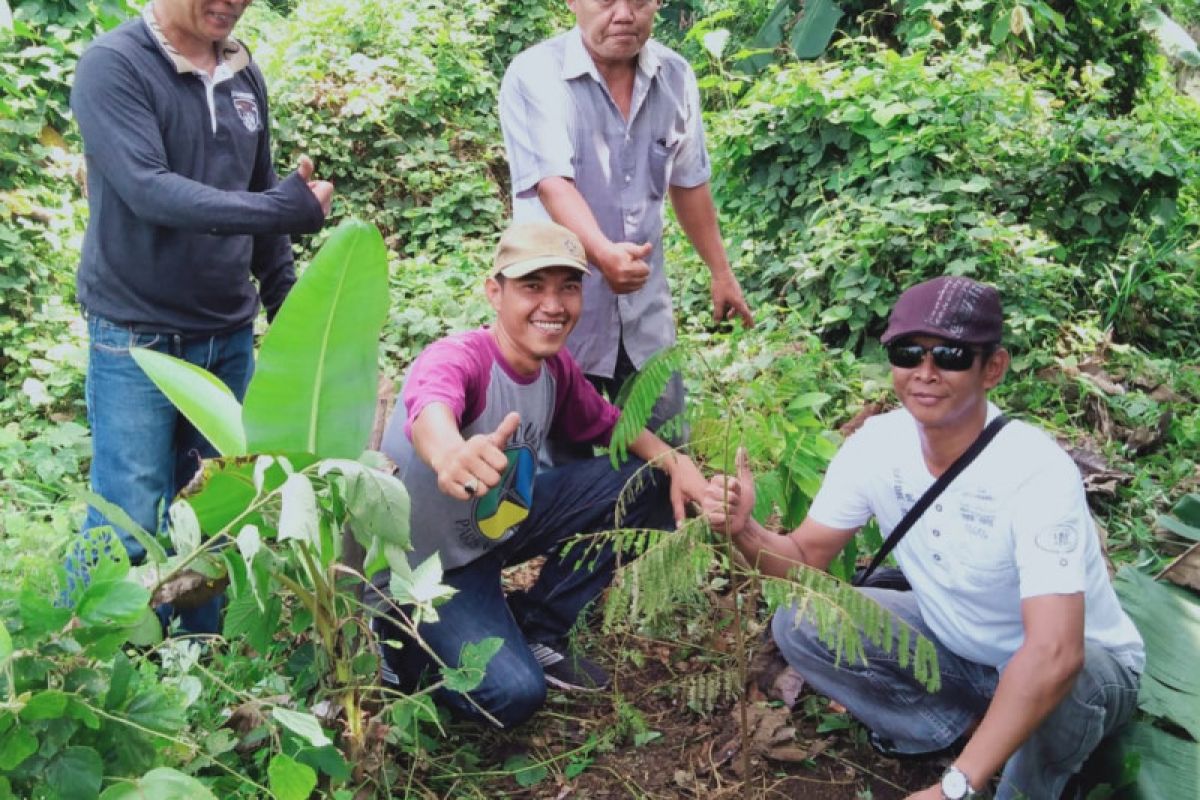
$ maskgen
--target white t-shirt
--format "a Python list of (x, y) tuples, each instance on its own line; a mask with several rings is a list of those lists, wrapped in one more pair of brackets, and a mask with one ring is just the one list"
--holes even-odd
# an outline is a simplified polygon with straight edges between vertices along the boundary
[[(939, 640), (958, 655), (976, 662), (1001, 667), (1012, 657), (1024, 639), (1020, 600), (1038, 595), (1085, 593), (1085, 638), (1106, 648), (1123, 663), (1140, 673), (1145, 662), (1141, 636), (1120, 606), (1108, 576), (1078, 470), (1067, 454), (1045, 432), (1022, 422), (1012, 420), (928, 508), (893, 551), (897, 562), (912, 586), (924, 618)], [(845, 442), (834, 459), (808, 514), (819, 523), (838, 529), (856, 529), (875, 516), (885, 538), (935, 480), (924, 463), (915, 420), (905, 409), (873, 417)], [(1000, 413), (989, 403), (988, 421)]]

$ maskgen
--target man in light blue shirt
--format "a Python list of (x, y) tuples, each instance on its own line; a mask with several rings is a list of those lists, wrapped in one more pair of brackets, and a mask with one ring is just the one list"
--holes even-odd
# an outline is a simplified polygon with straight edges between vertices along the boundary
[[(584, 314), (567, 345), (593, 384), (612, 394), (653, 355), (675, 342), (675, 327), (663, 260), (663, 202), (668, 195), (683, 230), (710, 271), (715, 320), (739, 318), (749, 327), (754, 321), (724, 251), (708, 181), (712, 172), (705, 146), (698, 89), (691, 67), (679, 54), (649, 39), (660, 0), (568, 0), (578, 26), (520, 54), (506, 72), (500, 92), (500, 114), (512, 179), (514, 219), (518, 222), (549, 218), (573, 230), (583, 243), (594, 274), (586, 278)], [(683, 412), (683, 383), (676, 375), (650, 420), (652, 429)]]

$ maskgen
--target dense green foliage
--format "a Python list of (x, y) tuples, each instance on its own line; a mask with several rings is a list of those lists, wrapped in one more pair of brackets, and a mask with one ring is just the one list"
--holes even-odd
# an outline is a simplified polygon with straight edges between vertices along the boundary
[[(1198, 484), (1194, 455), (1200, 448), (1200, 247), (1200, 105), (1177, 90), (1177, 63), (1161, 56), (1143, 21), (1152, 3), (1048, 0), (842, 0), (837, 33), (820, 59), (800, 61), (791, 54), (802, 2), (682, 0), (661, 9), (658, 35), (688, 56), (701, 78), (723, 233), (760, 325), (750, 332), (711, 329), (706, 271), (673, 225), (667, 249), (685, 343), (675, 356), (691, 383), (693, 449), (710, 467), (730, 470), (733, 445), (745, 444), (760, 477), (759, 512), (791, 525), (801, 520), (843, 423), (866, 402), (887, 400), (887, 375), (873, 340), (901, 287), (945, 270), (997, 282), (1005, 297), (1017, 359), (999, 400), (1124, 473), (1098, 504), (1115, 560), (1155, 569), (1179, 551), (1179, 540), (1156, 533), (1158, 516)], [(232, 646), (122, 649), (122, 640), (145, 622), (145, 595), (123, 588), (129, 565), (112, 558), (100, 587), (74, 614), (54, 608), (57, 556), (83, 514), (76, 492), (88, 462), (82, 374), (86, 353), (71, 288), (85, 211), (79, 141), (66, 108), (74, 61), (87, 41), (141, 6), (121, 0), (8, 0), (15, 24), (0, 34), (0, 619), (0, 701), (24, 704), (17, 715), (0, 708), (0, 796), (128, 796), (138, 775), (152, 796), (202, 796), (189, 776), (199, 776), (218, 797), (306, 797), (319, 779), (322, 795), (349, 798), (352, 786), (428, 785), (433, 793), (462, 790), (461, 773), (488, 772), (470, 742), (442, 738), (438, 712), (423, 694), (389, 706), (386, 731), (359, 731), (330, 745), (331, 718), (291, 717), (370, 682), (375, 665), (348, 595), (334, 593), (334, 532), (366, 483), (302, 457), (287, 463), (311, 485), (319, 511), (310, 550), (276, 539), (287, 478), (282, 462), (231, 462), (215, 467), (216, 482), (249, 487), (262, 469), (260, 547), (225, 547), (233, 601), (226, 620)], [(239, 27), (269, 79), (279, 171), (307, 152), (338, 188), (333, 217), (366, 219), (382, 231), (390, 265), (380, 367), (394, 378), (426, 342), (488, 318), (480, 284), (497, 232), (507, 218), (508, 178), (494, 105), (500, 76), (511, 55), (570, 23), (565, 5), (525, 0), (374, 4), (348, 0), (270, 0), (255, 3)], [(683, 562), (694, 571), (673, 602), (660, 593), (629, 598), (711, 621), (705, 557), (647, 559), (646, 565)], [(647, 733), (633, 706), (620, 703), (606, 743)], [(1200, 23), (1194, 4), (1176, 0), (1161, 6), (1185, 25)], [(437, 592), (432, 572), (405, 576), (412, 591)], [(498, 772), (536, 781), (527, 763), (510, 758)], [(611, 620), (647, 622), (646, 608), (610, 609)], [(199, 525), (211, 536), (213, 503), (197, 499)], [(327, 232), (298, 248), (303, 266)], [(586, 766), (595, 740), (571, 764)]]

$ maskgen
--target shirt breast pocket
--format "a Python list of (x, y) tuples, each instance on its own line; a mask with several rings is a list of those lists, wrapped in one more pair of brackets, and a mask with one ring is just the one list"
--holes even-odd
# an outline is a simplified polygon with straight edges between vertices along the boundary
[(666, 192), (671, 163), (679, 146), (679, 139), (663, 137), (655, 140), (651, 143), (648, 162), (648, 181), (652, 199), (658, 200), (662, 198)]

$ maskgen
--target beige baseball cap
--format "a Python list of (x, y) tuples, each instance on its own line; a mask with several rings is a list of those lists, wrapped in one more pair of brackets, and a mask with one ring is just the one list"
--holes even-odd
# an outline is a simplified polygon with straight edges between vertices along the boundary
[(511, 225), (502, 235), (496, 249), (490, 274), (494, 276), (503, 275), (508, 278), (519, 278), (548, 267), (567, 267), (589, 275), (584, 249), (578, 237), (567, 228), (550, 221), (538, 221)]

